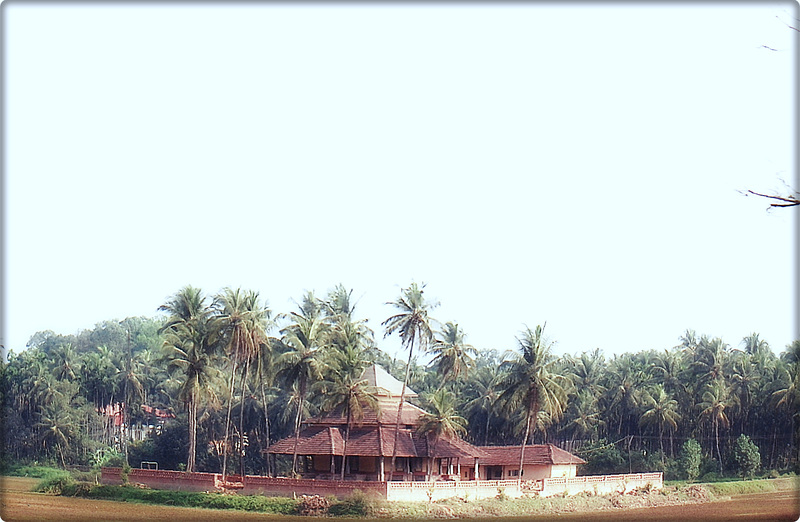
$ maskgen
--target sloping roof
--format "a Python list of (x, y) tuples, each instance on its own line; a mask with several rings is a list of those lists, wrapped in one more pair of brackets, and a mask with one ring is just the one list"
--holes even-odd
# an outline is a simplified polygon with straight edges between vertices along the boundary
[[(347, 446), (347, 455), (391, 457), (393, 450), (395, 429), (383, 426), (352, 429)], [(298, 455), (343, 455), (345, 430), (336, 427), (314, 426), (302, 430), (297, 447)], [(433, 447), (429, 445), (425, 437), (419, 435), (415, 430), (400, 429), (397, 439), (398, 446), (397, 457), (428, 457)], [(483, 450), (455, 437), (451, 439), (440, 439), (436, 445), (434, 457), (449, 457), (470, 458), (487, 456)], [(292, 454), (294, 450), (295, 436), (289, 436), (271, 445), (265, 452), (277, 454)]]
[[(342, 455), (344, 445), (344, 441), (341, 434), (337, 428), (325, 427), (316, 427), (303, 430), (297, 442), (297, 453), (303, 455), (325, 454)], [(293, 454), (294, 451), (295, 439), (294, 435), (280, 440), (268, 448), (268, 453), (289, 454)]]
[[(370, 428), (352, 428), (347, 446), (347, 454), (363, 456), (391, 456), (394, 442), (394, 430), (383, 427), (372, 427)], [(317, 426), (302, 429), (297, 447), (298, 455), (342, 455), (344, 447), (344, 430), (334, 427), (324, 427)], [(398, 446), (397, 457), (410, 457), (425, 456), (417, 451), (412, 430), (405, 430), (401, 429), (398, 438)], [(293, 454), (295, 440), (294, 436), (289, 436), (271, 445), (265, 452), (279, 454)]]
[[(524, 461), (524, 465), (555, 465), (584, 464), (587, 462), (574, 455), (551, 444), (543, 445), (529, 445), (525, 447)], [(521, 446), (480, 446), (479, 449), (483, 451), (486, 456), (479, 458), (479, 464), (484, 465), (519, 465), (519, 461)]]
[[(403, 383), (394, 378), (385, 370), (380, 366), (373, 364), (364, 370), (360, 379), (366, 379), (371, 387), (376, 388), (376, 394), (380, 396), (396, 397), (400, 397)], [(417, 393), (407, 386), (405, 392), (405, 397), (410, 398), (417, 397)]]

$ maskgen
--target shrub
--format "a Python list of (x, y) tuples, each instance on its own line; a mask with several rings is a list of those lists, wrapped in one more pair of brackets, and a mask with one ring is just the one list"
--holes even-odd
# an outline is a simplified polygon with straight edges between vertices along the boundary
[(70, 485), (74, 482), (71, 476), (66, 472), (62, 472), (62, 473), (49, 476), (41, 480), (34, 489), (34, 491), (39, 492), (57, 495), (62, 494), (64, 488)]
[(734, 445), (733, 456), (737, 466), (737, 470), (740, 475), (752, 478), (760, 466), (761, 462), (761, 458), (759, 449), (757, 445), (751, 441), (747, 435), (741, 434)]
[(355, 490), (350, 496), (343, 500), (332, 504), (329, 511), (330, 515), (354, 517), (362, 517), (371, 515), (375, 506), (373, 500), (368, 497), (365, 493), (360, 490)]
[(694, 439), (689, 439), (684, 443), (682, 448), (679, 462), (684, 471), (686, 477), (689, 482), (696, 480), (699, 475), (702, 461), (702, 450), (699, 443)]
[(627, 472), (628, 468), (627, 463), (627, 459), (617, 447), (616, 445), (610, 444), (604, 439), (600, 439), (599, 441), (585, 445), (576, 454), (587, 461), (585, 468), (587, 474), (610, 474)]

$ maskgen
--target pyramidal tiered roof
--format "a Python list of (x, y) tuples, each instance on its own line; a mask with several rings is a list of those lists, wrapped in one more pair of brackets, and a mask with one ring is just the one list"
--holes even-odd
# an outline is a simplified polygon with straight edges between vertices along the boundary
[[(361, 376), (361, 379), (366, 379), (369, 385), (377, 389), (376, 394), (379, 396), (400, 398), (402, 391), (402, 383), (393, 377), (381, 367), (376, 364), (374, 364), (365, 369)], [(410, 388), (406, 386), (405, 395), (406, 398), (411, 398), (419, 396)]]

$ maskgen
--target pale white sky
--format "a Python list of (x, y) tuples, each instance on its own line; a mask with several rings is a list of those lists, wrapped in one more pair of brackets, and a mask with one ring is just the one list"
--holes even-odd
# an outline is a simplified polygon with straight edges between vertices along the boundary
[[(755, 331), (779, 352), (795, 337), (795, 209), (765, 211), (768, 201), (743, 197), (737, 190), (785, 191), (781, 179), (795, 186), (797, 32), (786, 26), (799, 16), (797, 2), (708, 4), (385, 4), (43, 3), (10, 1), (3, 4), (5, 232), (4, 345), (19, 352), (35, 331), (75, 333), (105, 319), (156, 315), (156, 308), (186, 283), (213, 293), (226, 286), (258, 289), (276, 312), (291, 311), (306, 289), (323, 295), (340, 281), (360, 299), (357, 311), (382, 338), (380, 323), (394, 311), (386, 304), (413, 280), (428, 283), (426, 294), (442, 303), (433, 316), (458, 322), (478, 348), (512, 349), (522, 327), (545, 323), (559, 354), (600, 348), (606, 353), (670, 348), (688, 327), (735, 345)], [(392, 353), (397, 341), (380, 341)]]

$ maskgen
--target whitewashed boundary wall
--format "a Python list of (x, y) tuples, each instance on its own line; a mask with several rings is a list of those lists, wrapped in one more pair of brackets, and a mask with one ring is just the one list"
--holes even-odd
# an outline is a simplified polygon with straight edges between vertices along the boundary
[(639, 488), (661, 489), (663, 485), (663, 474), (659, 472), (621, 475), (594, 475), (569, 478), (548, 478), (530, 481), (506, 480), (493, 480), (438, 482), (387, 482), (387, 500), (404, 501), (432, 501), (453, 497), (460, 497), (468, 500), (497, 497), (500, 493), (510, 498), (518, 498), (524, 496), (551, 496), (564, 494), (571, 495), (586, 492), (601, 495), (617, 492), (627, 493)]

